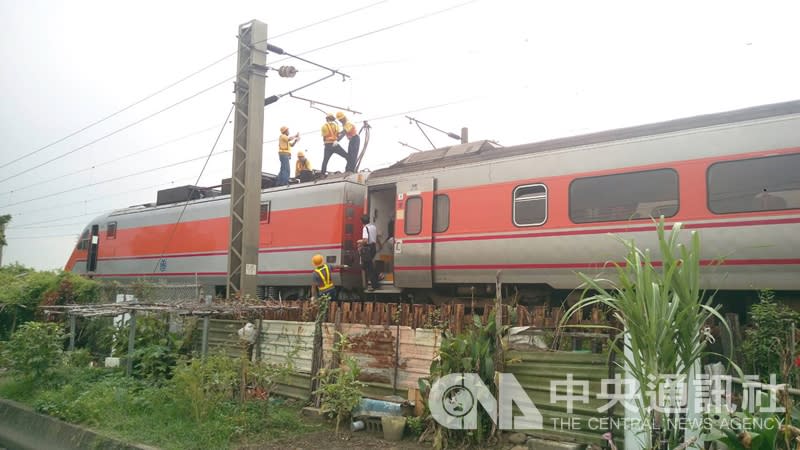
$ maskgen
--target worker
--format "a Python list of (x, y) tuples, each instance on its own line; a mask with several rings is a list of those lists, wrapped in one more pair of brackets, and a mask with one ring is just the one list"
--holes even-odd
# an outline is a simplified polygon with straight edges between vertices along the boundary
[(377, 229), (375, 225), (371, 223), (369, 215), (365, 214), (360, 218), (363, 225), (362, 230), (362, 238), (358, 242), (362, 268), (364, 269), (369, 285), (366, 292), (371, 292), (379, 288), (379, 280), (373, 260), (377, 252)]
[(312, 258), (312, 266), (314, 267), (312, 277), (312, 299), (320, 298), (324, 298), (328, 300), (335, 300), (335, 286), (333, 282), (332, 275), (333, 271), (337, 269), (349, 269), (348, 265), (340, 265), (326, 264), (322, 255), (316, 253)]
[(356, 130), (356, 128), (352, 123), (348, 121), (346, 115), (340, 111), (336, 113), (336, 118), (341, 122), (343, 130), (341, 134), (345, 136), (349, 139), (346, 172), (355, 172), (360, 145), (360, 137)]
[(321, 171), (324, 176), (327, 172), (327, 165), (330, 158), (333, 153), (336, 153), (343, 157), (347, 160), (348, 156), (342, 147), (338, 145), (339, 135), (339, 128), (335, 121), (335, 118), (333, 114), (329, 113), (326, 117), (326, 123), (322, 126), (321, 131), (324, 143), (324, 156)]
[(295, 167), (295, 178), (299, 178), (301, 182), (309, 181), (313, 180), (312, 166), (310, 161), (305, 157), (305, 153), (301, 151), (297, 151), (297, 159)]
[(280, 169), (277, 181), (277, 186), (281, 186), (288, 185), (288, 182), (290, 174), (290, 169), (289, 162), (291, 158), (291, 148), (299, 139), (299, 132), (292, 137), (289, 137), (289, 131), (288, 127), (284, 126), (280, 128), (281, 133), (279, 139), (279, 149)]

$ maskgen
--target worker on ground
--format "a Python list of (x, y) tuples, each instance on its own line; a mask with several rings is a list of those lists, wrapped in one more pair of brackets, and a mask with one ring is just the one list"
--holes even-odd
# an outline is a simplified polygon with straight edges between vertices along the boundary
[(340, 265), (326, 264), (322, 255), (316, 253), (312, 258), (312, 266), (314, 267), (312, 277), (312, 299), (318, 299), (335, 300), (335, 286), (333, 282), (332, 275), (333, 271), (337, 269), (349, 269), (348, 265)]
[(340, 111), (336, 113), (336, 118), (341, 122), (343, 130), (341, 134), (345, 136), (349, 139), (346, 172), (355, 172), (360, 145), (360, 137), (356, 130), (356, 128), (352, 123), (347, 120), (347, 118), (343, 112)]
[(326, 123), (322, 126), (321, 131), (324, 143), (324, 156), (321, 171), (324, 176), (327, 172), (327, 165), (330, 158), (334, 152), (347, 159), (348, 155), (338, 143), (340, 130), (335, 120), (334, 115), (329, 113), (326, 117)]
[(363, 268), (370, 286), (367, 288), (367, 292), (371, 292), (379, 288), (379, 281), (373, 260), (377, 252), (377, 229), (375, 225), (371, 223), (369, 215), (365, 214), (361, 217), (362, 225), (362, 238), (358, 242), (362, 268)]
[(313, 179), (312, 166), (310, 161), (305, 157), (305, 153), (301, 151), (297, 151), (297, 159), (295, 167), (295, 178), (298, 178), (301, 182), (312, 181)]
[(288, 127), (284, 126), (280, 128), (281, 133), (279, 139), (279, 148), (280, 170), (278, 175), (277, 184), (279, 186), (289, 185), (288, 184), (290, 173), (291, 148), (299, 139), (299, 132), (292, 137), (289, 137), (289, 131)]

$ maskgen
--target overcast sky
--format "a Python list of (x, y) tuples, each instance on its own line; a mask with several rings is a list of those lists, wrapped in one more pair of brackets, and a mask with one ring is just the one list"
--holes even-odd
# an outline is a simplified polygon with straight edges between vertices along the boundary
[[(0, 0), (0, 90), (0, 214), (13, 214), (2, 263), (18, 262), (40, 269), (63, 268), (79, 233), (92, 218), (106, 211), (156, 200), (156, 190), (194, 182), (231, 106), (235, 56), (230, 57), (167, 90), (69, 138), (14, 163), (6, 164), (118, 111), (235, 51), (237, 26), (255, 18), (268, 24), (270, 43), (351, 75), (350, 81), (332, 78), (296, 95), (357, 110), (356, 123), (373, 118), (372, 140), (361, 168), (380, 169), (413, 152), (398, 140), (423, 150), (432, 147), (404, 113), (448, 131), (468, 127), (471, 140), (490, 139), (510, 145), (800, 98), (800, 39), (796, 33), (799, 2), (656, 2), (463, 0), (383, 0), (266, 2), (262, 1), (74, 1)], [(303, 135), (296, 149), (306, 150), (317, 169), (323, 156), (319, 129), (325, 117), (307, 103), (286, 97), (265, 109), (264, 172), (278, 173), (277, 138), (282, 124)], [(295, 79), (267, 78), (267, 96), (282, 93), (326, 75), (314, 66), (269, 55), (268, 63), (295, 65), (300, 71)], [(199, 184), (215, 185), (230, 173), (231, 125), (227, 126)], [(429, 135), (437, 147), (456, 142), (432, 130)], [(145, 120), (141, 120), (205, 89), (204, 93)], [(343, 171), (344, 159), (333, 156), (330, 169)], [(35, 169), (29, 169), (73, 150), (70, 154)], [(166, 165), (171, 167), (136, 175)]]

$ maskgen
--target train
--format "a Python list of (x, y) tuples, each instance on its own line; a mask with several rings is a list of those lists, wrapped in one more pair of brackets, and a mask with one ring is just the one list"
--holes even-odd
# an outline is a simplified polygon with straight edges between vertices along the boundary
[[(382, 275), (382, 288), (371, 294), (436, 301), (456, 297), (493, 295), (497, 277), (524, 302), (536, 302), (574, 291), (581, 283), (578, 272), (593, 276), (609, 272), (609, 263), (623, 261), (626, 250), (615, 237), (634, 240), (639, 246), (653, 249), (658, 259), (655, 218), (663, 216), (668, 223), (681, 222), (685, 228), (701, 233), (704, 289), (745, 292), (765, 287), (777, 291), (800, 291), (800, 101), (791, 101), (508, 147), (484, 140), (417, 152), (384, 169), (348, 174), (331, 174), (322, 180), (262, 189), (258, 270), (259, 296), (288, 299), (308, 296), (312, 255), (322, 254), (328, 262), (351, 266), (333, 274), (342, 296), (365, 296), (356, 243), (361, 234), (360, 216), (367, 213), (379, 231), (376, 264)], [(125, 281), (142, 278), (168, 283), (200, 283), (207, 292), (225, 293), (229, 231), (229, 195), (209, 189), (203, 198), (133, 206), (96, 217), (83, 231), (64, 269), (102, 279)]]

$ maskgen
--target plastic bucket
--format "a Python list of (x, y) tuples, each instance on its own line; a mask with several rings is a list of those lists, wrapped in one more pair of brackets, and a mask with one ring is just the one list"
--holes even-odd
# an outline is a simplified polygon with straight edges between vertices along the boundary
[(381, 418), (384, 437), (385, 440), (390, 441), (397, 441), (401, 440), (404, 432), (406, 422), (406, 418), (402, 416), (385, 416)]

